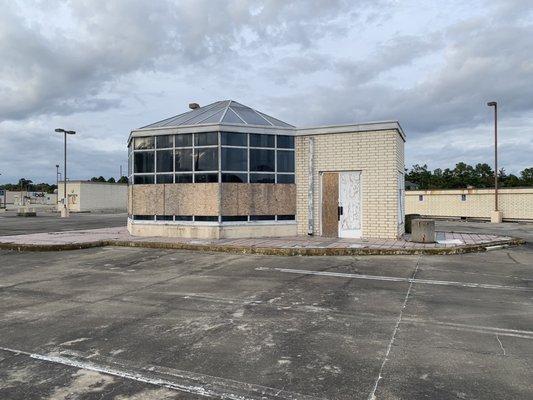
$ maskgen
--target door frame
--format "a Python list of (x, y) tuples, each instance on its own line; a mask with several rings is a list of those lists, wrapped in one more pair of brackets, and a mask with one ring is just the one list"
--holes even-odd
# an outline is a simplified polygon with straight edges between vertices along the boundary
[[(362, 232), (358, 238), (363, 238), (364, 220), (363, 194), (364, 180), (363, 169), (355, 169), (353, 170), (323, 170), (319, 171), (319, 194), (318, 215), (320, 223), (320, 236), (323, 236), (322, 206), (322, 202), (323, 198), (322, 196), (323, 192), (323, 183), (322, 179), (324, 173), (331, 172), (340, 174), (342, 172), (360, 172), (360, 182), (361, 186), (360, 197), (361, 224), (360, 230)], [(339, 183), (339, 193), (340, 191), (340, 181)]]

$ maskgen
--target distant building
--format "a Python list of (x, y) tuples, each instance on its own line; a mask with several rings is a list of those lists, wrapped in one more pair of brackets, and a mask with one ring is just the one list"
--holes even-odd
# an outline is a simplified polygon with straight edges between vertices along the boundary
[(55, 205), (57, 200), (57, 195), (44, 192), (36, 191), (16, 191), (0, 190), (0, 203), (8, 205), (16, 206), (33, 204), (46, 205)]
[[(491, 213), (494, 209), (494, 189), (439, 189), (435, 190), (427, 190), (407, 191), (406, 196), (406, 213), (411, 214), (418, 214), (435, 218), (463, 218), (487, 220), (491, 220)], [(499, 188), (498, 193), (498, 208), (502, 212), (503, 219), (509, 221), (518, 220), (533, 221), (533, 188)]]
[[(75, 180), (67, 182), (68, 207), (71, 212), (126, 212), (127, 206), (127, 184)], [(64, 196), (64, 184), (60, 181), (58, 191), (59, 197), (58, 212), (63, 207), (62, 203)]]
[(237, 102), (227, 99), (201, 107), (193, 103), (190, 111), (132, 131), (128, 142), (129, 164), (128, 229), (134, 235), (170, 236), (212, 238), (318, 235), (332, 237), (372, 237), (395, 238), (404, 234), (404, 133), (397, 121), (320, 127), (300, 129)]

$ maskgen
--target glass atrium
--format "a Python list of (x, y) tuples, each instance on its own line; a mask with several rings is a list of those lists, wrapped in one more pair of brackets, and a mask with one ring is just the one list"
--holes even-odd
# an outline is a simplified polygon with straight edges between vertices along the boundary
[[(233, 101), (221, 101), (141, 128), (132, 139), (129, 146), (129, 178), (131, 184), (209, 183), (264, 183), (293, 184), (295, 167), (294, 136), (276, 133), (276, 126), (283, 132), (293, 126)], [(249, 133), (215, 130), (208, 132), (165, 134), (165, 128), (182, 127), (197, 128), (202, 125), (243, 125), (249, 127)], [(161, 135), (140, 136), (142, 130), (154, 130)], [(258, 128), (268, 127), (269, 133), (254, 133)]]

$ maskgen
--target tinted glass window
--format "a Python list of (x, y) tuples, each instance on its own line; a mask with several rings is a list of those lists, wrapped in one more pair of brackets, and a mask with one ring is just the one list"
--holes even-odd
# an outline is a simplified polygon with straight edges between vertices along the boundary
[(136, 175), (134, 178), (134, 184), (153, 184), (154, 182), (154, 176), (152, 175)]
[(201, 148), (199, 149), (195, 149), (195, 171), (214, 171), (218, 170), (218, 148)]
[(160, 184), (167, 183), (173, 183), (173, 175), (171, 174), (160, 174), (156, 175), (156, 183)]
[(247, 179), (247, 174), (243, 173), (243, 174), (236, 173), (230, 174), (232, 173), (222, 173), (222, 182), (231, 183), (247, 183), (248, 177)]
[(273, 215), (250, 215), (250, 220), (252, 221), (269, 220), (274, 220), (275, 218), (275, 216)]
[(196, 133), (194, 137), (195, 146), (216, 145), (218, 144), (218, 132), (208, 132), (206, 133)]
[(250, 183), (274, 183), (275, 181), (274, 174), (250, 174)]
[(157, 215), (156, 218), (156, 220), (161, 221), (171, 221), (173, 220), (173, 216), (171, 215)]
[(214, 222), (218, 222), (218, 217), (216, 216), (195, 216), (195, 220), (198, 221), (205, 221)]
[(247, 171), (247, 149), (233, 148), (224, 148), (224, 146), (221, 150), (222, 162), (222, 170), (235, 171)]
[(175, 183), (192, 183), (193, 181), (193, 179), (192, 174), (176, 174), (175, 177)]
[(136, 152), (134, 155), (134, 173), (143, 173), (154, 172), (154, 152)]
[(223, 222), (241, 221), (246, 221), (248, 220), (247, 216), (223, 216), (221, 217)]
[(195, 174), (195, 183), (214, 183), (218, 182), (218, 174), (216, 173), (212, 174)]
[(280, 148), (284, 148), (293, 149), (294, 147), (294, 138), (293, 136), (279, 135), (277, 137), (277, 147)]
[(175, 221), (192, 221), (192, 216), (176, 215), (175, 217)]
[(173, 150), (160, 150), (156, 152), (157, 164), (157, 172), (173, 172)]
[(278, 215), (277, 219), (280, 220), (295, 220), (295, 215)]
[(156, 139), (156, 144), (157, 148), (172, 148), (173, 146), (173, 136), (171, 135), (164, 135), (162, 136), (157, 136)]
[(154, 216), (152, 215), (135, 215), (133, 216), (134, 220), (153, 220), (154, 218)]
[(175, 135), (175, 147), (188, 147), (192, 146), (192, 134), (182, 134), (178, 135)]
[(294, 151), (284, 151), (278, 150), (277, 153), (277, 171), (280, 172), (294, 172)]
[(138, 138), (134, 138), (134, 148), (137, 149), (153, 149), (154, 147), (154, 137), (136, 137)]
[(250, 135), (250, 146), (255, 147), (274, 147), (275, 140), (275, 136), (273, 135), (251, 134)]
[(293, 184), (294, 182), (294, 174), (278, 174), (277, 177), (277, 183), (288, 184)]
[(239, 133), (221, 132), (221, 144), (223, 145), (240, 146), (247, 146), (247, 134), (245, 133)]
[(250, 171), (275, 171), (275, 154), (274, 150), (270, 150), (250, 149)]
[(192, 149), (175, 149), (175, 172), (182, 171), (192, 171)]

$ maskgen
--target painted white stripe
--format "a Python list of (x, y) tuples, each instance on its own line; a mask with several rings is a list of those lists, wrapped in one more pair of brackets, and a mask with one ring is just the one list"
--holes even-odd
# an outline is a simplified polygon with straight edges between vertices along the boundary
[(122, 364), (116, 360), (99, 357), (96, 363), (96, 357), (81, 357), (78, 352), (64, 351), (58, 355), (52, 354), (44, 355), (0, 346), (0, 350), (19, 355), (23, 355), (34, 359), (73, 367), (93, 371), (174, 390), (212, 398), (235, 400), (294, 400), (298, 399), (307, 400), (320, 400), (315, 397), (287, 391), (280, 389), (258, 385), (212, 376), (153, 365), (148, 365), (141, 368), (133, 367)]
[[(391, 349), (393, 344), (395, 340), (396, 335), (403, 316), (403, 312), (407, 304), (410, 294), (412, 288), (413, 282), (411, 282), (408, 289), (405, 297), (394, 329), (383, 361), (374, 385), (371, 392), (368, 397), (368, 400), (375, 400), (376, 398), (375, 394), (377, 390), (379, 383), (382, 378), (383, 368), (384, 370), (385, 365), (388, 360)], [(412, 275), (413, 280), (414, 279), (418, 270), (419, 266), (420, 256), (417, 260), (415, 269)]]
[(409, 278), (385, 276), (380, 276), (361, 274), (342, 273), (323, 271), (315, 271), (281, 268), (257, 267), (256, 270), (260, 271), (264, 271), (268, 270), (289, 273), (311, 275), (325, 276), (358, 279), (383, 281), (396, 282), (402, 282), (435, 285), (477, 288), (503, 290), (524, 291), (533, 291), (533, 288), (528, 287), (512, 286), (488, 284), (465, 282), (447, 281)]
[(492, 327), (473, 325), (454, 323), (420, 319), (416, 318), (404, 318), (404, 323), (420, 324), (427, 325), (436, 325), (448, 329), (452, 329), (462, 331), (467, 331), (492, 335), (495, 334), (502, 336), (516, 337), (518, 338), (533, 339), (533, 331), (523, 330), (518, 330), (502, 328)]

